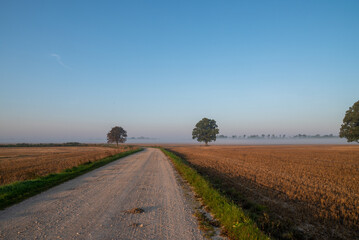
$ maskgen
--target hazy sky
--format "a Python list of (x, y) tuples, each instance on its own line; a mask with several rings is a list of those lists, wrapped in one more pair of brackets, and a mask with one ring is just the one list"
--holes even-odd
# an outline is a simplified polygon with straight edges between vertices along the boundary
[(285, 1), (70, 1), (25, 1), (1, 0), (0, 5), (0, 141), (85, 141), (105, 138), (106, 133), (115, 125), (123, 126), (130, 136), (144, 136), (160, 138), (190, 138), (193, 127), (203, 116), (217, 120), (221, 134), (325, 134), (330, 133), (337, 134), (346, 110), (359, 99), (359, 1)]

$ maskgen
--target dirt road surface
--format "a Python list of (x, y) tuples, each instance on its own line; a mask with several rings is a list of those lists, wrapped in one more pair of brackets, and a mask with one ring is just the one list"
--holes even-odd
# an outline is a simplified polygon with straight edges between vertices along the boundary
[[(176, 178), (176, 173), (164, 154), (160, 150), (148, 148), (139, 153), (126, 157), (39, 194), (7, 209), (0, 211), (0, 239), (203, 239), (196, 220), (193, 216), (193, 210), (191, 201), (187, 199), (182, 188)], [(142, 208), (144, 213), (130, 213), (126, 211), (135, 208)]]

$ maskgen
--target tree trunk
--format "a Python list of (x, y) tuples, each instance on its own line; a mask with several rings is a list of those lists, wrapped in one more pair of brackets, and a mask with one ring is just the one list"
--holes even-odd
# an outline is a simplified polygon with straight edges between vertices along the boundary
[(117, 149), (118, 147), (118, 141), (116, 141)]
[(205, 142), (205, 146), (208, 146), (208, 142), (206, 140)]

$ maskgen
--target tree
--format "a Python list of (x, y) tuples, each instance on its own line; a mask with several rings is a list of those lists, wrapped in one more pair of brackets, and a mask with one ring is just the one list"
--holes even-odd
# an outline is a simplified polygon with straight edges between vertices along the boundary
[(122, 127), (116, 126), (115, 125), (107, 134), (107, 142), (110, 143), (116, 142), (117, 147), (118, 147), (118, 143), (124, 143), (126, 141), (127, 133)]
[(345, 116), (343, 120), (343, 124), (341, 126), (339, 136), (342, 138), (346, 138), (347, 142), (351, 142), (355, 141), (355, 142), (359, 143), (359, 101), (357, 101), (357, 102), (353, 104), (353, 106), (349, 108), (346, 112)]
[(205, 142), (206, 145), (208, 145), (208, 142), (215, 141), (216, 139), (216, 135), (219, 134), (219, 130), (215, 120), (206, 118), (204, 118), (198, 122), (192, 132), (192, 137), (193, 139), (197, 139), (198, 142)]

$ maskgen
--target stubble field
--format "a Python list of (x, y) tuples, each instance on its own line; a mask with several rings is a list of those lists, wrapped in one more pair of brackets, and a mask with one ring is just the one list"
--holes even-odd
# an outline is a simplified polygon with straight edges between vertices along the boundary
[(302, 145), (274, 146), (206, 146), (185, 145), (183, 146), (172, 146), (168, 148), (181, 155), (197, 169), (211, 178), (218, 178), (228, 186), (235, 188), (249, 200), (268, 207), (270, 215), (283, 222), (290, 223), (298, 231), (303, 233), (303, 238), (316, 239), (352, 239), (359, 238), (359, 146), (353, 145), (316, 145), (306, 146)]
[(0, 147), (0, 185), (8, 184), (17, 181), (32, 179), (52, 173), (56, 173), (68, 168), (70, 168), (89, 162), (93, 162), (111, 155), (132, 149), (135, 147), (122, 147), (118, 148), (94, 146), (83, 146), (79, 147)]

